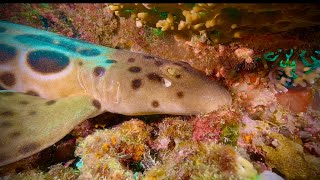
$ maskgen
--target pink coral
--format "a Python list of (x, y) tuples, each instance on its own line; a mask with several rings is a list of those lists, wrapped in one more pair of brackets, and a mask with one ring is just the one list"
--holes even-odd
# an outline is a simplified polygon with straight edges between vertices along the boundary
[(205, 117), (197, 117), (193, 120), (192, 125), (193, 123), (193, 140), (198, 141), (213, 141), (217, 143), (218, 142), (221, 140), (220, 137), (222, 130), (219, 122), (220, 118), (216, 115), (214, 114), (209, 115), (211, 116)]

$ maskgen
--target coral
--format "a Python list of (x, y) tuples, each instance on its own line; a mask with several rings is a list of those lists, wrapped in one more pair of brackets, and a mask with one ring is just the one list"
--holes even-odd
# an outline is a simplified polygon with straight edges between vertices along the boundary
[[(125, 122), (131, 118), (109, 113), (86, 121), (53, 147), (31, 157), (0, 169), (1, 179), (4, 175), (19, 173), (10, 177), (17, 179), (51, 179), (55, 178), (66, 179), (90, 179), (94, 178), (119, 179), (181, 179), (185, 178), (194, 179), (236, 179), (253, 177), (257, 174), (253, 168), (261, 173), (265, 170), (267, 175), (273, 171), (287, 178), (319, 177), (320, 137), (320, 113), (319, 42), (319, 4), (209, 4), (193, 3), (165, 4), (161, 3), (111, 4), (12, 4), (0, 4), (0, 19), (43, 29), (71, 37), (106, 46), (120, 48), (145, 53), (174, 61), (182, 60), (214, 79), (219, 80), (232, 92), (233, 104), (230, 109), (199, 116), (157, 116), (151, 119), (147, 116), (140, 117), (145, 122), (135, 119)], [(72, 156), (76, 137), (79, 144), (76, 151), (77, 157), (67, 162)], [(62, 162), (48, 172), (44, 172), (49, 165)], [(246, 176), (238, 165), (249, 166), (244, 168), (250, 175)]]
[[(80, 171), (79, 179), (88, 178), (107, 178), (128, 179), (135, 178), (150, 179), (155, 178), (159, 179), (168, 178), (187, 177), (194, 179), (201, 177), (204, 173), (207, 178), (213, 177), (220, 178), (233, 177), (243, 179), (250, 178), (254, 178), (257, 174), (251, 163), (244, 159), (229, 146), (219, 145), (211, 141), (205, 143), (192, 141), (193, 131), (191, 124), (184, 120), (177, 118), (166, 118), (161, 122), (151, 124), (151, 127), (138, 120), (134, 119), (123, 123), (113, 129), (99, 130), (85, 138), (78, 146), (76, 153), (82, 160), (78, 166)], [(237, 130), (234, 126), (222, 126), (227, 129), (224, 130), (225, 138), (230, 138), (232, 143), (234, 143)], [(234, 118), (234, 113), (220, 112), (218, 115), (224, 119), (223, 122), (229, 125), (238, 121), (229, 118)], [(151, 150), (157, 153), (154, 155), (150, 154)]]
[(218, 145), (214, 143), (199, 143), (193, 142), (183, 141), (172, 151), (167, 154), (166, 158), (163, 163), (155, 166), (145, 173), (145, 177), (141, 179), (186, 179), (227, 179), (231, 178), (242, 179), (253, 179), (256, 177), (257, 173), (250, 162), (241, 157), (234, 149), (228, 146), (224, 146)]
[(236, 145), (239, 134), (239, 122), (240, 116), (238, 112), (233, 109), (226, 109), (228, 110), (223, 110), (219, 112), (212, 113), (205, 116), (199, 116), (192, 119), (193, 131), (192, 135), (192, 139), (195, 141), (212, 142), (225, 144), (230, 145)]
[(259, 71), (255, 73), (249, 73), (243, 74), (240, 78), (236, 79), (236, 82), (230, 81), (229, 83), (231, 87), (231, 91), (234, 95), (234, 101), (238, 104), (240, 108), (245, 108), (247, 112), (251, 113), (255, 113), (259, 111), (263, 111), (263, 108), (272, 106), (277, 103), (276, 102), (277, 100), (274, 93), (268, 88), (267, 87), (268, 83), (268, 79), (265, 76), (266, 73), (262, 71)]
[[(320, 76), (320, 60), (316, 58), (319, 57), (320, 51), (318, 50), (314, 50), (314, 55), (311, 55), (308, 61), (305, 56), (306, 56), (307, 52), (306, 50), (301, 50), (300, 54), (294, 53), (294, 49), (290, 49), (289, 52), (278, 49), (278, 52), (268, 52), (261, 58), (257, 58), (260, 62), (260, 60), (264, 61), (273, 62), (273, 66), (269, 73), (269, 80), (270, 78), (269, 86), (273, 88), (276, 92), (280, 91), (281, 92), (287, 92), (289, 88), (297, 86), (307, 87), (307, 83), (312, 85)], [(285, 53), (285, 59), (283, 56)], [(265, 63), (265, 67), (269, 67), (266, 65)], [(297, 60), (299, 57), (300, 61)]]
[(55, 164), (57, 165), (50, 166), (49, 169), (50, 169), (48, 172), (44, 173), (43, 171), (37, 170), (32, 170), (5, 177), (11, 180), (17, 180), (22, 179), (26, 180), (41, 179), (52, 180), (56, 179), (67, 180), (75, 180), (78, 178), (79, 174), (71, 168), (64, 167), (64, 166), (60, 164)]
[(267, 136), (272, 139), (268, 139), (269, 143), (262, 145), (262, 150), (266, 152), (266, 162), (269, 166), (277, 169), (289, 179), (305, 179), (316, 178), (316, 179), (320, 177), (320, 167), (319, 165), (320, 159), (310, 155), (304, 153), (303, 148), (301, 145), (288, 139), (281, 135), (276, 133), (272, 133)]
[(196, 117), (193, 121), (193, 140), (198, 141), (212, 141), (218, 143), (220, 140), (221, 142), (222, 124), (224, 123), (223, 121), (219, 121), (220, 119), (220, 117), (219, 116), (215, 114), (211, 114), (210, 116), (204, 117)]
[(183, 141), (191, 140), (192, 136), (192, 125), (186, 121), (185, 121), (180, 118), (165, 118), (162, 122), (155, 124), (150, 124), (155, 127), (154, 128), (151, 133), (153, 134), (154, 138), (152, 142), (151, 144), (150, 142), (151, 149), (158, 151), (159, 156), (161, 159), (163, 154), (164, 155), (169, 151), (173, 149), (176, 145)]
[[(146, 129), (146, 124), (139, 120), (132, 120), (123, 123), (115, 128), (107, 130), (98, 130), (93, 134), (88, 136), (80, 143), (75, 152), (76, 155), (81, 157), (83, 164), (83, 166), (79, 168), (80, 172), (80, 179), (104, 178), (113, 179), (123, 179), (132, 178), (134, 174), (132, 167), (139, 165), (144, 158), (149, 148), (145, 145), (149, 138), (150, 134)], [(132, 170), (128, 169), (130, 166)]]
[(160, 28), (163, 31), (171, 30), (180, 31), (193, 31), (200, 32), (204, 31), (208, 32), (211, 40), (217, 43), (226, 40), (224, 39), (240, 38), (247, 35), (251, 35), (258, 32), (263, 32), (267, 31), (272, 32), (276, 32), (287, 31), (295, 28), (319, 25), (319, 22), (312, 19), (319, 15), (319, 11), (305, 11), (318, 8), (311, 4), (306, 4), (302, 5), (296, 4), (290, 6), (283, 4), (249, 4), (201, 3), (180, 3), (176, 4), (154, 3), (147, 4), (143, 3), (137, 3), (133, 4), (125, 3), (110, 3), (107, 7), (118, 16), (128, 18), (130, 17), (136, 21), (136, 25), (139, 29), (144, 25)]
[(228, 125), (230, 126), (226, 126), (222, 129), (222, 133), (221, 135), (223, 144), (230, 144), (228, 145), (236, 146), (237, 144), (238, 139), (239, 135), (239, 126), (237, 125)]

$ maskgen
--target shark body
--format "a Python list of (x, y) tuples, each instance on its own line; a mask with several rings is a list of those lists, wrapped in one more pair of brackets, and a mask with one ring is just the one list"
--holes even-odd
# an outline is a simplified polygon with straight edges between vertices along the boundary
[(184, 115), (201, 114), (209, 113), (225, 105), (230, 105), (232, 101), (230, 93), (223, 87), (216, 82), (211, 80), (185, 62), (174, 62), (156, 57), (124, 50), (110, 48), (66, 37), (47, 31), (8, 22), (0, 21), (0, 85), (8, 91), (0, 92), (0, 167), (34, 154), (55, 143), (71, 131), (73, 127), (85, 120), (107, 111), (127, 115), (168, 114)]

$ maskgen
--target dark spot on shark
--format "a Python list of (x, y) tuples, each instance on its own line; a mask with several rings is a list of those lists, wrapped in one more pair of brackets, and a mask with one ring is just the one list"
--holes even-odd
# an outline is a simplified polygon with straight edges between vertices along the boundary
[(15, 114), (11, 111), (4, 111), (6, 112), (2, 112), (0, 115), (5, 116), (13, 116)]
[(61, 53), (53, 51), (45, 50), (37, 50), (39, 51), (34, 51), (29, 53), (27, 56), (27, 61), (30, 67), (34, 70), (41, 73), (55, 73), (61, 71), (66, 68), (69, 64), (70, 62), (69, 58), (65, 55)]
[(0, 33), (2, 33), (6, 31), (6, 28), (0, 26)]
[(159, 107), (159, 102), (155, 100), (153, 101), (152, 102), (152, 106), (155, 108)]
[(162, 77), (155, 73), (149, 73), (147, 76), (149, 80), (154, 81), (162, 82), (160, 81), (162, 81)]
[(102, 108), (101, 107), (101, 103), (97, 100), (95, 98), (92, 102), (92, 103), (94, 106), (95, 107), (98, 109)]
[(160, 66), (164, 64), (163, 62), (156, 60), (155, 63), (156, 66)]
[(139, 73), (141, 70), (141, 68), (136, 66), (133, 66), (128, 69), (128, 70), (133, 73)]
[(104, 75), (106, 70), (104, 67), (98, 66), (96, 67), (95, 67), (93, 72), (95, 76), (100, 77)]
[(39, 94), (37, 92), (30, 90), (25, 93), (28, 95), (35, 96), (39, 96)]
[(96, 56), (100, 55), (100, 51), (96, 49), (82, 49), (84, 50), (80, 50), (79, 53), (84, 56)]
[(128, 61), (130, 63), (134, 63), (135, 61), (135, 59), (133, 58), (129, 58)]
[(22, 34), (24, 35), (19, 35), (15, 37), (15, 39), (22, 43), (31, 45), (36, 46), (52, 46), (54, 43), (53, 39), (47, 36), (42, 35), (28, 34)]
[(56, 101), (56, 100), (50, 100), (46, 102), (46, 105), (51, 105), (57, 102)]
[(183, 98), (184, 97), (184, 93), (182, 91), (178, 91), (180, 92), (177, 92), (177, 97), (179, 98)]
[(17, 53), (16, 48), (4, 44), (0, 44), (0, 64), (13, 60), (17, 55)]
[(181, 76), (182, 75), (178, 74), (175, 76), (177, 79), (181, 78)]
[(147, 55), (144, 55), (144, 58), (147, 59), (155, 59), (155, 57)]
[(117, 63), (117, 61), (115, 60), (111, 60), (109, 59), (105, 61), (105, 63), (112, 64), (113, 63)]
[(11, 86), (15, 85), (16, 81), (14, 74), (7, 72), (6, 72), (0, 75), (0, 81), (5, 85), (9, 87), (13, 87)]
[(9, 137), (13, 138), (17, 138), (17, 137), (21, 136), (21, 132), (17, 131), (11, 133), (10, 132)]
[(12, 123), (11, 123), (7, 121), (4, 121), (0, 123), (0, 128), (5, 128), (12, 127)]
[(142, 80), (140, 79), (136, 79), (132, 81), (131, 86), (134, 90), (135, 90), (141, 87), (142, 83)]
[(18, 151), (23, 154), (26, 154), (31, 152), (34, 151), (40, 147), (40, 145), (38, 143), (34, 142), (29, 144), (28, 144), (21, 147)]
[(78, 63), (79, 66), (82, 66), (83, 64), (82, 60), (81, 62), (80, 60)]

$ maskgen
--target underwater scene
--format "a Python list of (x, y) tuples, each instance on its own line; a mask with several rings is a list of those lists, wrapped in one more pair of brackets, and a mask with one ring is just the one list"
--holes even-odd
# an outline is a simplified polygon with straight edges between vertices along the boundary
[(312, 3), (167, 3), (1, 3), (0, 8), (0, 179), (11, 180), (55, 179), (68, 180), (84, 179), (141, 180), (219, 180), (230, 179), (249, 180), (320, 179), (320, 3)]

